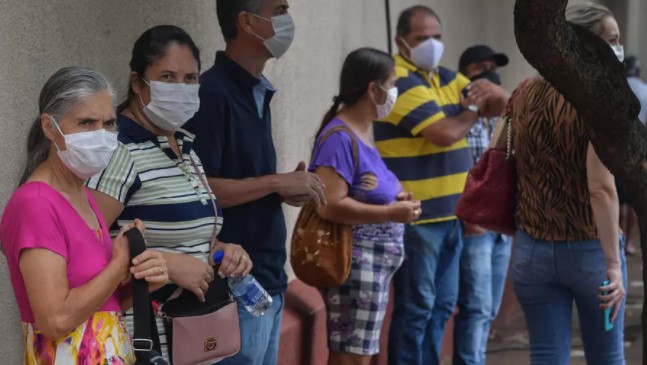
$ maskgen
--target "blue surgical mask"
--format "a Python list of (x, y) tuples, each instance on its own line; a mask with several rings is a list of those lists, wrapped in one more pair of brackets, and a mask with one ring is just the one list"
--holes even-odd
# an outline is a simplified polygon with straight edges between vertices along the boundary
[(265, 46), (274, 57), (278, 59), (286, 53), (293, 41), (295, 33), (295, 26), (293, 19), (289, 13), (276, 16), (274, 16), (270, 19), (255, 14), (249, 13), (258, 18), (272, 23), (274, 34), (275, 35), (267, 39), (265, 39), (259, 35), (253, 32), (251, 33), (263, 41)]

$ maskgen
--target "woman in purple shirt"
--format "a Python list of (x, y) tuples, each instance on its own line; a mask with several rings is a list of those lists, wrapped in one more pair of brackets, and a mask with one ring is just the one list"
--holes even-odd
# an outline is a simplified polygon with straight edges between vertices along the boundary
[(368, 364), (371, 356), (379, 352), (379, 337), (388, 302), (390, 279), (401, 264), (404, 256), (403, 238), (404, 224), (415, 220), (421, 214), (420, 201), (411, 201), (411, 195), (403, 192), (400, 182), (386, 166), (371, 141), (370, 132), (373, 121), (389, 115), (397, 98), (395, 83), (394, 62), (388, 54), (374, 49), (364, 48), (353, 52), (346, 58), (342, 71), (340, 93), (334, 100), (334, 104), (326, 115), (318, 132), (310, 170), (317, 173), (325, 186), (326, 205), (319, 208), (319, 214), (324, 219), (353, 226), (353, 256), (350, 276), (345, 284), (339, 287), (324, 289), (323, 294), (327, 309), (330, 357), (329, 364)]

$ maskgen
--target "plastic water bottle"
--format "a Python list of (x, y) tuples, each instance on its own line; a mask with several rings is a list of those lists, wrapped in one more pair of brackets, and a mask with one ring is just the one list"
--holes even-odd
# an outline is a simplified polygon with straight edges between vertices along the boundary
[[(228, 283), (232, 293), (251, 315), (258, 317), (262, 316), (270, 307), (272, 303), (272, 298), (250, 273), (248, 275), (241, 277), (232, 277), (228, 278)], [(219, 265), (222, 261), (224, 255), (224, 251), (217, 251), (213, 257), (214, 263)]]

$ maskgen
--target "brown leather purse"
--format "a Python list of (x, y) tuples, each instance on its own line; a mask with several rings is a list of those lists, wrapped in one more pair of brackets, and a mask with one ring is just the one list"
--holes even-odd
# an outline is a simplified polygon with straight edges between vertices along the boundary
[[(301, 209), (293, 233), (291, 244), (291, 254), (290, 261), (297, 278), (309, 285), (319, 288), (335, 287), (344, 284), (347, 280), (350, 273), (353, 247), (352, 226), (328, 221), (320, 217), (314, 204), (309, 204)], [(354, 170), (357, 173), (358, 163), (358, 143), (353, 132), (345, 126), (338, 126), (331, 129), (318, 140), (320, 145), (335, 132), (342, 131), (348, 134), (352, 138), (353, 148)]]

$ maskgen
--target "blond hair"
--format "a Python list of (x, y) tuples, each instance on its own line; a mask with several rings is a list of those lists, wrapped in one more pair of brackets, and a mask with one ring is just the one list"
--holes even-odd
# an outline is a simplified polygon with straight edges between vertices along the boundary
[(602, 20), (608, 17), (613, 17), (613, 13), (606, 7), (602, 5), (589, 2), (582, 2), (569, 6), (566, 11), (566, 19), (567, 21), (585, 28), (598, 36), (602, 30)]

